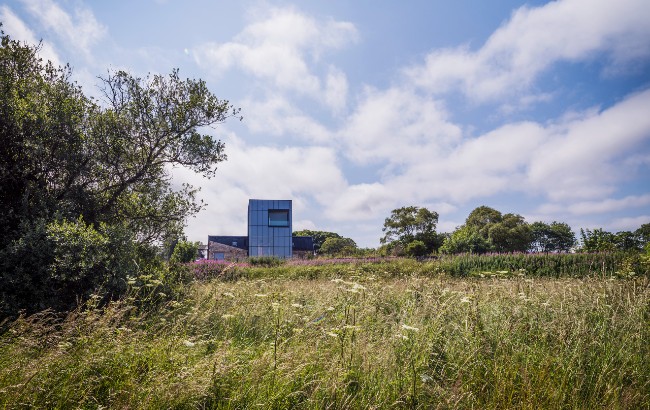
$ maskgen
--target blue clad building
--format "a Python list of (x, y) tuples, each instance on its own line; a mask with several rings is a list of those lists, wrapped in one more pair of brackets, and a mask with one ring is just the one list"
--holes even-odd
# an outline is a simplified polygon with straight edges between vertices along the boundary
[(248, 206), (248, 255), (252, 257), (261, 256), (274, 256), (280, 258), (292, 258), (292, 200), (268, 200), (250, 199)]
[(270, 200), (250, 199), (248, 206), (248, 229), (247, 236), (208, 236), (208, 244), (206, 250), (206, 258), (217, 260), (241, 260), (248, 257), (271, 256), (284, 259), (293, 257), (306, 258), (314, 256), (314, 249), (313, 238), (309, 236), (292, 237), (293, 228), (292, 213), (292, 200)]

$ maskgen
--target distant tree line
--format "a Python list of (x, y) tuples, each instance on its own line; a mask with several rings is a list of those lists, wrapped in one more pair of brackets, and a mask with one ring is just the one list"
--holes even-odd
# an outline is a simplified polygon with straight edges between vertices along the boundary
[(475, 254), (525, 252), (562, 252), (637, 251), (646, 248), (650, 240), (650, 223), (644, 224), (634, 232), (626, 231), (611, 233), (600, 229), (580, 231), (580, 243), (568, 224), (555, 221), (548, 223), (540, 221), (529, 223), (520, 215), (511, 213), (503, 214), (498, 210), (485, 206), (479, 206), (471, 212), (463, 224), (450, 233), (437, 233), (438, 214), (425, 208), (410, 206), (394, 209), (389, 217), (385, 219), (383, 230), (386, 234), (380, 240), (385, 253), (421, 256), (438, 253), (448, 254), (471, 253)]

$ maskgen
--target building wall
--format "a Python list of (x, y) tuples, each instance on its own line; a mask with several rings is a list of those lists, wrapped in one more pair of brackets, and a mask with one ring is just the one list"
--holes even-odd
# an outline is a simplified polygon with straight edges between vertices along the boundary
[(209, 241), (208, 249), (209, 249), (208, 259), (217, 259), (215, 254), (223, 254), (225, 260), (234, 261), (239, 260), (243, 260), (247, 258), (247, 250), (212, 241)]
[[(292, 200), (262, 200), (250, 199), (248, 207), (248, 222), (249, 256), (253, 257), (260, 256), (275, 256), (281, 258), (292, 258)], [(286, 224), (284, 224), (283, 219), (286, 214)]]

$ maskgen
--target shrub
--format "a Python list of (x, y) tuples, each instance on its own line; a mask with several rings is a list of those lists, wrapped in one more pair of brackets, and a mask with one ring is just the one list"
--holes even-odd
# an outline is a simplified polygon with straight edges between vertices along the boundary
[(197, 259), (198, 253), (198, 243), (191, 242), (185, 241), (179, 241), (174, 248), (173, 252), (170, 259), (172, 262), (185, 263), (191, 262)]
[(427, 250), (426, 246), (424, 242), (418, 240), (414, 240), (408, 244), (406, 248), (406, 252), (409, 256), (420, 257), (426, 255), (427, 251)]
[(112, 225), (100, 224), (98, 228), (86, 224), (83, 218), (72, 221), (59, 219), (49, 222), (41, 220), (22, 225), (22, 236), (3, 251), (1, 255), (3, 276), (0, 280), (3, 310), (1, 316), (12, 315), (22, 309), (32, 312), (49, 308), (57, 310), (65, 310), (75, 306), (77, 302), (86, 300), (92, 295), (99, 295), (104, 302), (123, 294), (127, 289), (126, 279), (128, 275), (135, 275), (138, 270), (138, 249), (129, 230), (120, 225)]
[(285, 263), (285, 260), (278, 258), (274, 256), (260, 256), (256, 257), (252, 257), (248, 258), (248, 263), (253, 266), (265, 266), (267, 267), (278, 266)]

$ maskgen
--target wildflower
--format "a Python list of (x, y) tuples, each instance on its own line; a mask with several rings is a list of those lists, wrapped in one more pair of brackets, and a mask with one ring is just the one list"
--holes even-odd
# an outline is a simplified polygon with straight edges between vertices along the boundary
[(196, 344), (188, 340), (184, 340), (183, 343), (186, 347), (194, 347), (195, 345)]
[(230, 314), (224, 314), (220, 317), (225, 320), (235, 317), (233, 316), (235, 315)]
[(470, 303), (471, 301), (471, 297), (469, 296), (464, 296), (466, 297), (462, 297), (460, 301), (462, 303)]
[(334, 307), (330, 306), (329, 306), (325, 309), (328, 311), (334, 311), (335, 309)]
[(419, 328), (406, 325), (407, 324), (402, 324), (402, 329), (409, 331), (419, 332)]
[(304, 308), (304, 306), (298, 303), (293, 303), (291, 306), (295, 308), (300, 309)]
[(256, 294), (253, 296), (263, 298), (269, 296), (266, 294)]
[(334, 338), (338, 338), (338, 334), (332, 331), (328, 332), (327, 331), (327, 335)]
[(223, 295), (224, 296), (232, 298), (235, 298), (235, 295), (233, 293), (229, 292), (224, 292)]
[(343, 280), (339, 278), (334, 278), (336, 279), (332, 279), (331, 282), (338, 283), (344, 283), (344, 281)]
[(293, 332), (297, 334), (298, 334), (302, 333), (304, 329), (302, 328), (293, 328)]
[(365, 288), (364, 286), (357, 283), (354, 283), (353, 288), (353, 289), (362, 290), (366, 290), (366, 286)]
[(409, 340), (408, 336), (404, 335), (400, 333), (396, 334), (398, 335), (395, 335), (396, 338), (404, 340)]
[(280, 304), (277, 302), (272, 302), (271, 305), (274, 311), (278, 311), (280, 307)]

